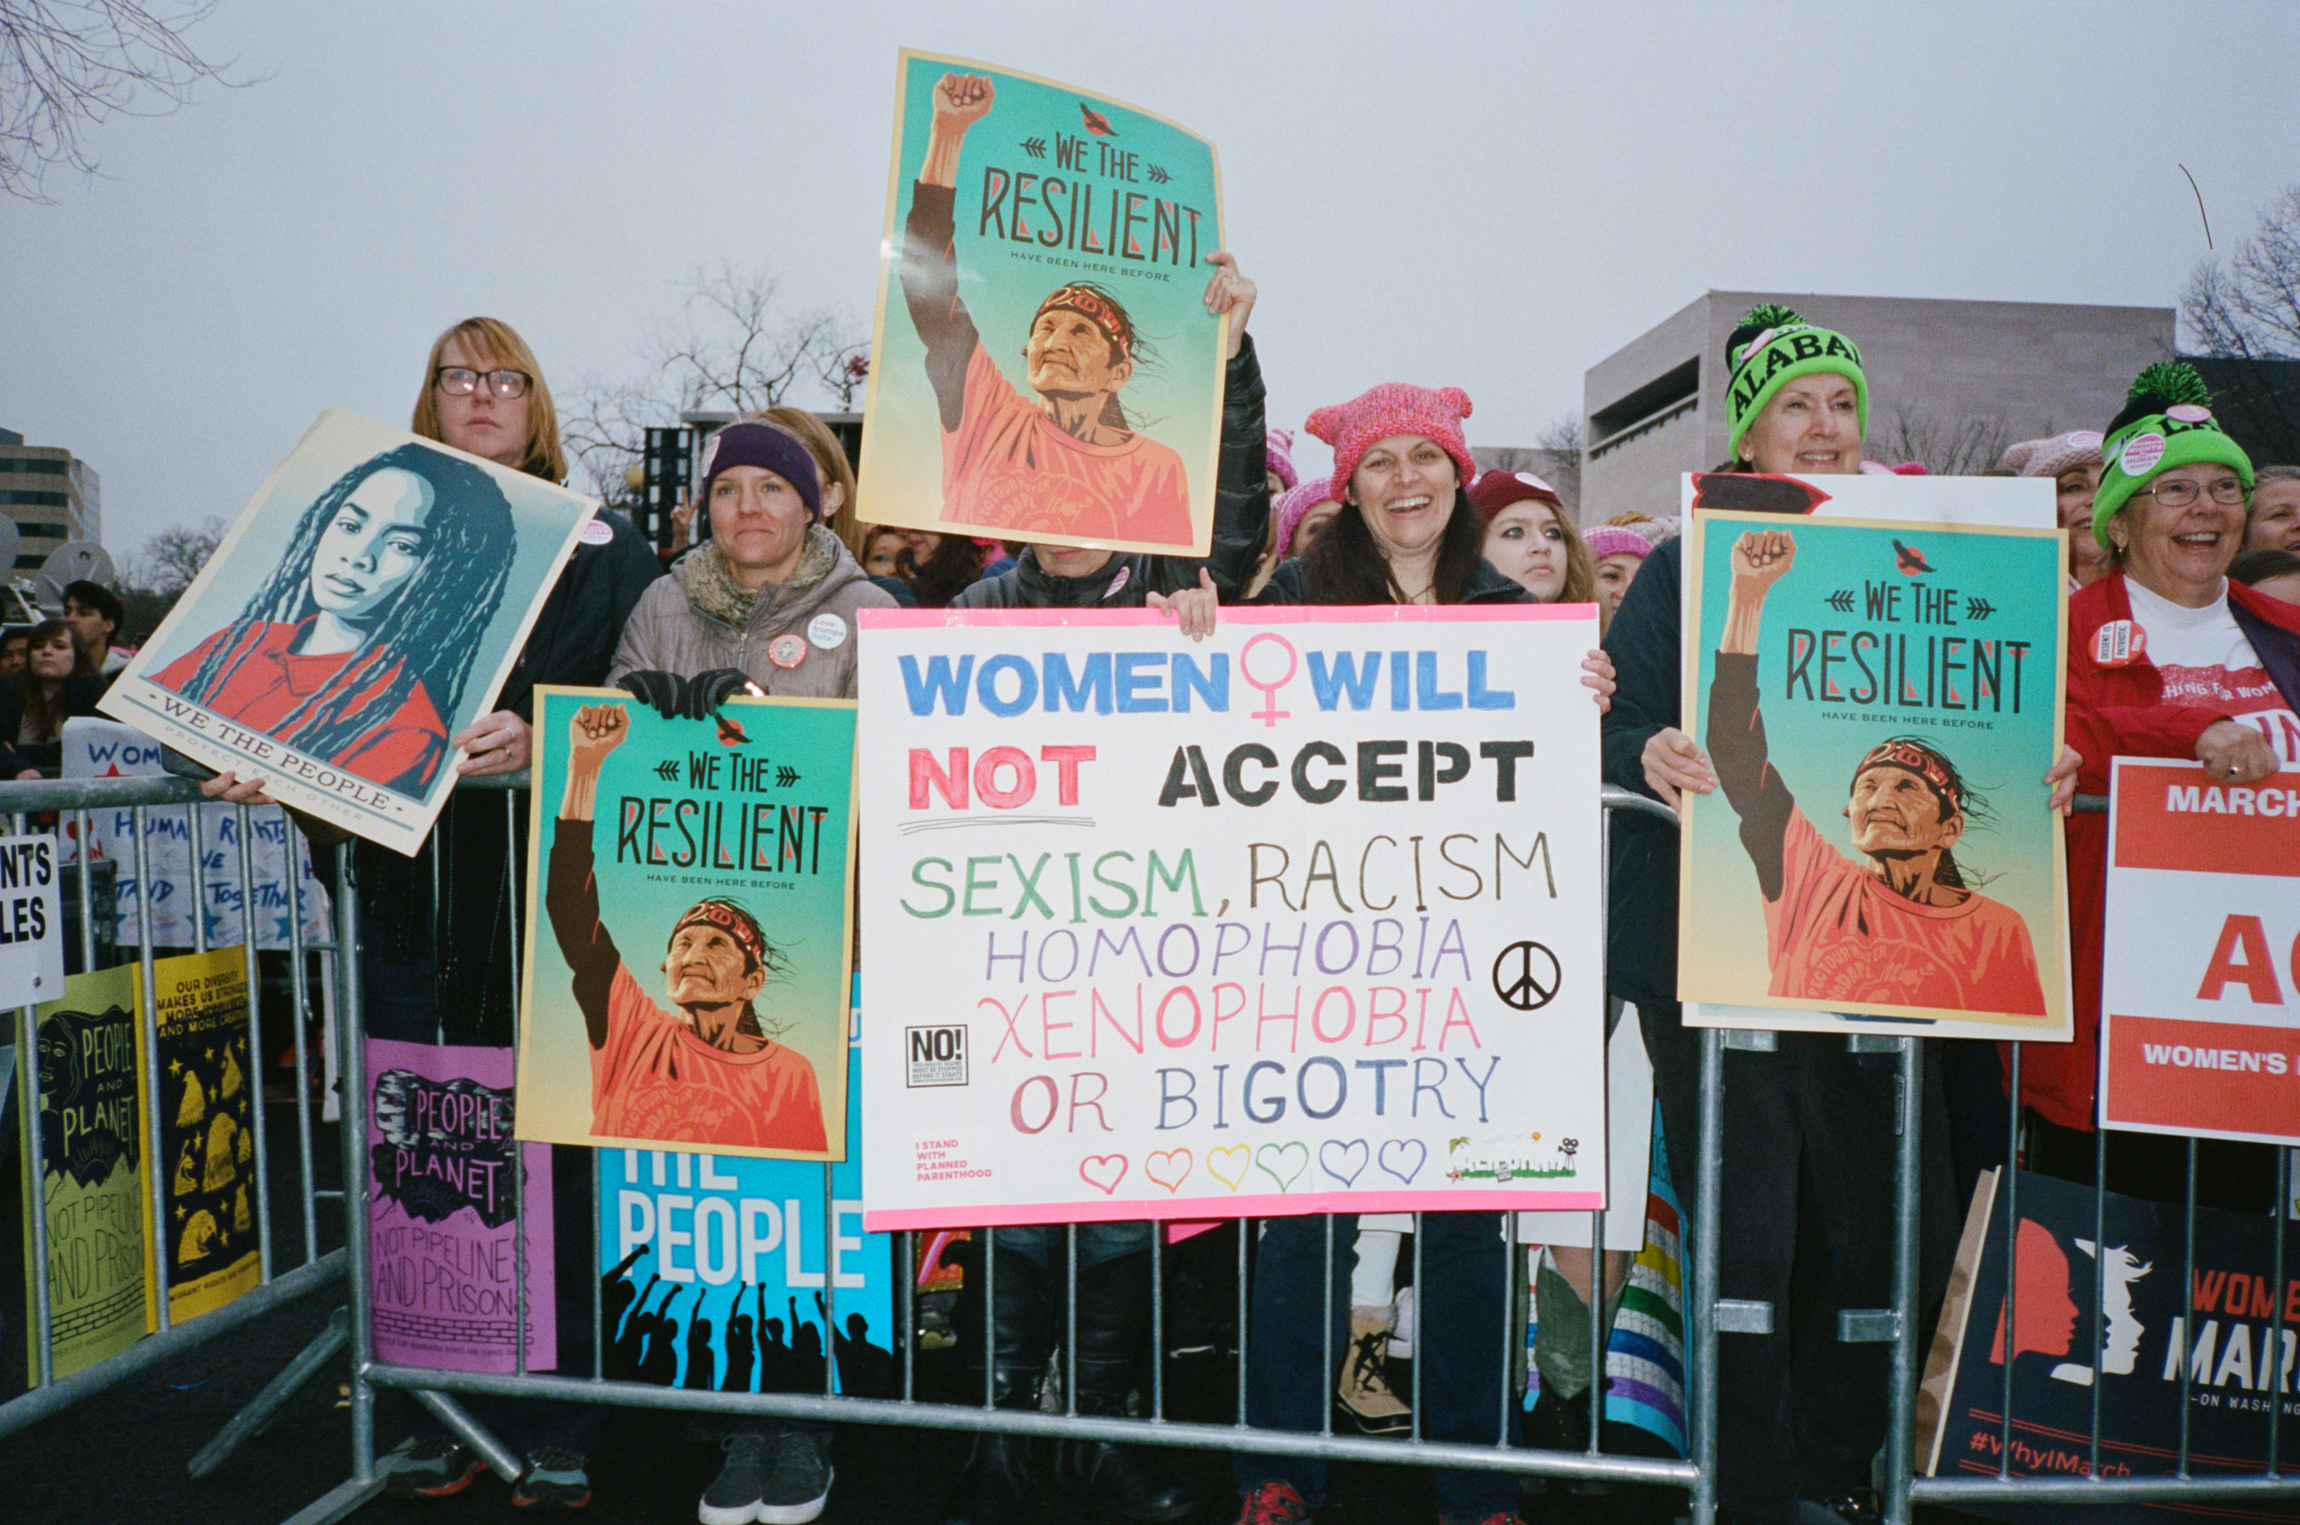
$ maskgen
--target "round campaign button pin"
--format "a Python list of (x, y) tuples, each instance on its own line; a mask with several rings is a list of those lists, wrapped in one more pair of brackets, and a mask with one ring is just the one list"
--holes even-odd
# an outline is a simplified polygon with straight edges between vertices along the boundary
[(2126, 476), (2142, 477), (2158, 463), (2166, 449), (2165, 436), (2154, 432), (2148, 432), (2134, 437), (2121, 448), (2118, 460), (2120, 468)]
[(603, 517), (595, 516), (585, 521), (579, 532), (578, 539), (583, 544), (596, 546), (610, 544), (614, 537), (613, 528)]
[(2165, 417), (2179, 422), (2190, 423), (2200, 423), (2210, 420), (2213, 416), (2209, 408), (2194, 403), (2183, 403), (2170, 406), (2165, 411)]
[(836, 649), (848, 639), (848, 627), (845, 619), (834, 613), (825, 612), (814, 617), (809, 623), (806, 634), (809, 641), (816, 647), (827, 651)]
[(2097, 665), (2108, 667), (2121, 667), (2141, 658), (2144, 654), (2146, 641), (2144, 629), (2128, 619), (2120, 619), (2104, 624), (2095, 634), (2095, 660)]
[(779, 668), (787, 669), (796, 668), (806, 659), (808, 649), (804, 639), (794, 632), (787, 632), (775, 638), (769, 645), (767, 654), (771, 663)]

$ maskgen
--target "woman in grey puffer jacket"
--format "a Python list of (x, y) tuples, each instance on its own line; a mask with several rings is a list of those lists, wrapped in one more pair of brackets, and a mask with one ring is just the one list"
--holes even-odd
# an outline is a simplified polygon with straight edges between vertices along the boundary
[(742, 422), (723, 429), (706, 445), (700, 501), (711, 517), (711, 537), (647, 590), (624, 629), (607, 682), (637, 670), (689, 677), (724, 668), (739, 670), (769, 696), (853, 699), (856, 685), (856, 610), (895, 607), (894, 599), (876, 587), (819, 517), (819, 489), (814, 461), (798, 437), (772, 423)]

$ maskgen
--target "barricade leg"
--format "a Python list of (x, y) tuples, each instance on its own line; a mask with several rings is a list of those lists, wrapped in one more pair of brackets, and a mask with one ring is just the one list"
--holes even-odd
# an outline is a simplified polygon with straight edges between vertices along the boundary
[(208, 1477), (246, 1441), (264, 1430), (280, 1408), (348, 1344), (348, 1310), (340, 1306), (332, 1313), (325, 1328), (188, 1462), (188, 1474), (195, 1479)]
[(450, 1396), (440, 1390), (410, 1389), (410, 1394), (450, 1432), (507, 1483), (515, 1482), (522, 1469), (522, 1461)]

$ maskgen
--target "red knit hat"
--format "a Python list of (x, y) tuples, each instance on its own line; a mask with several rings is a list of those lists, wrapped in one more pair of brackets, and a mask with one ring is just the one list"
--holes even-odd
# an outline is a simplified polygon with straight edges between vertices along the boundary
[(1473, 412), (1471, 399), (1459, 388), (1430, 389), (1405, 383), (1386, 383), (1375, 386), (1349, 402), (1320, 408), (1304, 424), (1310, 433), (1334, 448), (1334, 467), (1330, 483), (1332, 499), (1342, 501), (1360, 458), (1376, 441), (1396, 435), (1419, 435), (1437, 442), (1454, 460), (1464, 487), (1477, 476), (1476, 466), (1459, 424)]
[(1486, 472), (1468, 485), (1468, 497), (1482, 518), (1489, 523), (1503, 509), (1520, 501), (1537, 501), (1562, 509), (1562, 501), (1558, 493), (1538, 475), (1494, 469)]

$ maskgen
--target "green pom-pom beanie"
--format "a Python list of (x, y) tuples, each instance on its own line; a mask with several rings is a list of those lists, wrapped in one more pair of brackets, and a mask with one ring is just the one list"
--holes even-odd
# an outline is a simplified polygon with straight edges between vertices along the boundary
[(1818, 372), (1834, 372), (1850, 379), (1856, 390), (1859, 423), (1865, 438), (1869, 408), (1868, 391), (1859, 348), (1842, 334), (1807, 323), (1795, 311), (1779, 304), (1765, 304), (1752, 309), (1728, 338), (1725, 355), (1729, 366), (1728, 403), (1730, 426), (1728, 454), (1737, 458), (1742, 437), (1777, 391), (1790, 380)]
[(2161, 362), (2145, 368), (2132, 384), (2126, 405), (2104, 433), (2102, 475), (2093, 506), (2093, 533), (2103, 549), (2111, 546), (2106, 527), (2123, 504), (2151, 478), (2171, 468), (2198, 463), (2224, 464), (2234, 470), (2249, 493), (2255, 477), (2247, 454), (2219, 425), (2210, 409), (2210, 394), (2200, 375), (2184, 362)]

